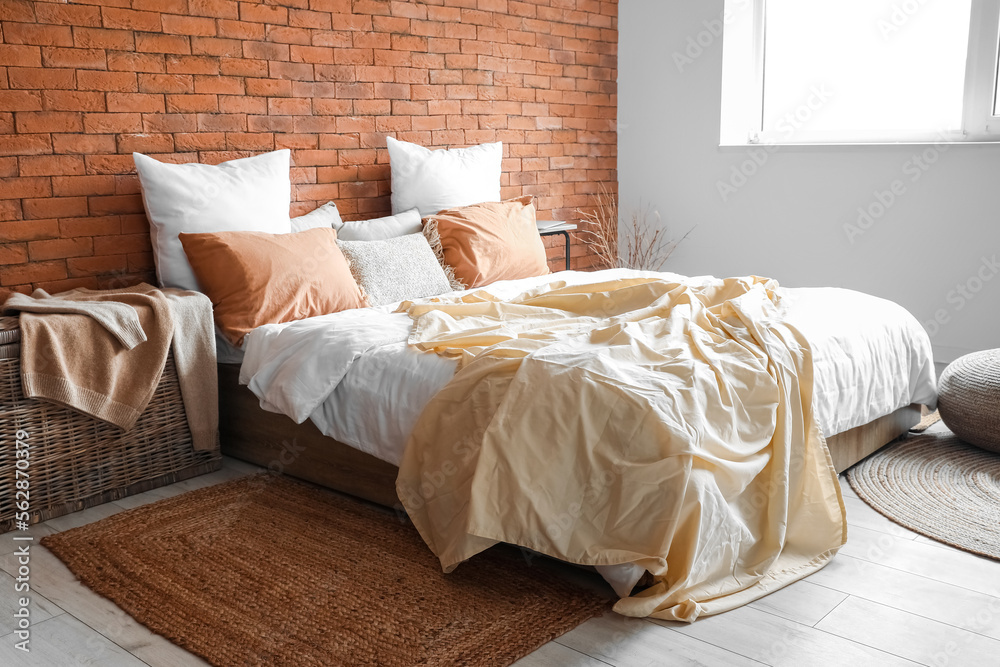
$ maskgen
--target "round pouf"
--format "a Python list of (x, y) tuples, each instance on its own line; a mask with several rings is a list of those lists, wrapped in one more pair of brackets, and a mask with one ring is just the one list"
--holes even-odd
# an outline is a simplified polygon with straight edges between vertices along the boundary
[(946, 426), (961, 439), (984, 449), (1000, 453), (1000, 348), (965, 355), (949, 365), (939, 379), (939, 406), (940, 415)]

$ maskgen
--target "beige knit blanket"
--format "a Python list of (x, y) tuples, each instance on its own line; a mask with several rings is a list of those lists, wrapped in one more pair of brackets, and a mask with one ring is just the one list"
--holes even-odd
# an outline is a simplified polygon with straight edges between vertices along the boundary
[(22, 389), (26, 397), (52, 401), (129, 430), (148, 405), (159, 383), (169, 350), (173, 348), (185, 411), (196, 451), (214, 449), (218, 439), (218, 396), (211, 305), (204, 295), (178, 290), (163, 291), (146, 284), (122, 289), (97, 291), (78, 288), (52, 296), (39, 289), (30, 296), (14, 294), (3, 305), (3, 313), (20, 312)]

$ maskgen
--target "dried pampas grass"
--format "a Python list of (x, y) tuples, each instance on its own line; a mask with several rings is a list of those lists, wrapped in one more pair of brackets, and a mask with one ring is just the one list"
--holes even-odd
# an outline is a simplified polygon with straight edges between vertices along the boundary
[(606, 267), (656, 271), (661, 270), (678, 245), (686, 239), (693, 229), (677, 240), (668, 237), (666, 226), (662, 224), (659, 213), (647, 206), (638, 210), (628, 210), (624, 219), (619, 208), (617, 196), (603, 187), (596, 196), (593, 210), (576, 210), (583, 224), (580, 235)]

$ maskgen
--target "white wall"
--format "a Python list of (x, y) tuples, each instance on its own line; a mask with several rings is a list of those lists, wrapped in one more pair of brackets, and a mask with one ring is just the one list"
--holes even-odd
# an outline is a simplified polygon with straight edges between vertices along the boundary
[[(722, 39), (710, 38), (705, 23), (721, 18), (723, 0), (623, 0), (619, 5), (619, 181), (622, 206), (653, 205), (677, 236), (698, 223), (697, 229), (672, 257), (667, 268), (684, 274), (759, 275), (773, 277), (786, 286), (837, 286), (860, 290), (898, 302), (910, 310), (931, 332), (937, 361), (949, 361), (966, 352), (1000, 346), (1000, 268), (982, 262), (1000, 256), (1000, 145), (953, 145), (942, 151), (929, 146), (782, 147), (767, 155), (763, 165), (723, 202), (717, 183), (729, 183), (734, 169), (750, 158), (747, 148), (719, 148)], [(886, 213), (851, 243), (844, 226), (858, 223), (858, 207), (874, 204), (876, 191), (889, 191), (896, 180), (898, 195)], [(680, 72), (672, 54), (683, 53), (698, 36), (708, 47)], [(925, 151), (937, 161), (923, 169), (916, 160)], [(937, 314), (945, 324), (927, 325)], [(955, 288), (964, 285), (968, 299)]]

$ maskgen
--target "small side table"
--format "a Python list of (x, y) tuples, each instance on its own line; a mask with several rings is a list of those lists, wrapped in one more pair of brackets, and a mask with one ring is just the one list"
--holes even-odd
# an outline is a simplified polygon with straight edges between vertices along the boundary
[(538, 220), (537, 224), (540, 236), (545, 236), (562, 235), (565, 239), (565, 269), (569, 271), (571, 267), (570, 248), (570, 239), (569, 232), (577, 229), (578, 225), (571, 223)]

